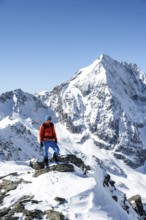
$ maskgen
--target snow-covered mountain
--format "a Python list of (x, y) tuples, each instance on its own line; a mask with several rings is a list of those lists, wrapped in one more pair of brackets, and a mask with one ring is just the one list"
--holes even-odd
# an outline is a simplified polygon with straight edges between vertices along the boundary
[[(145, 192), (146, 184), (146, 166), (145, 162), (146, 158), (146, 140), (145, 136), (146, 124), (146, 109), (145, 105), (146, 101), (146, 75), (136, 65), (129, 64), (125, 62), (119, 62), (106, 55), (102, 55), (89, 66), (81, 69), (67, 82), (56, 87), (50, 92), (42, 92), (34, 95), (24, 92), (20, 89), (5, 93), (0, 95), (0, 200), (1, 207), (0, 210), (0, 218), (5, 220), (10, 219), (47, 219), (60, 220), (64, 219), (73, 220), (131, 220), (146, 219), (145, 215), (146, 207), (146, 196)], [(37, 170), (32, 166), (30, 166), (30, 158), (34, 162), (42, 160), (42, 153), (39, 148), (38, 139), (38, 132), (40, 124), (43, 122), (46, 114), (50, 114), (55, 124), (58, 137), (58, 144), (60, 148), (62, 161), (54, 167), (55, 171), (44, 172), (38, 169), (40, 175), (36, 175)], [(70, 170), (63, 170), (63, 165), (70, 166)], [(70, 158), (68, 163), (62, 162), (66, 157)], [(77, 161), (71, 158), (71, 156), (76, 157)]]
[(56, 120), (55, 115), (51, 109), (47, 107), (44, 103), (33, 95), (26, 93), (19, 89), (17, 90), (8, 92), (0, 95), (0, 146), (2, 156), (6, 159), (23, 160), (30, 159), (38, 154), (38, 141), (36, 137), (38, 136), (38, 130), (40, 125), (44, 120), (44, 114), (51, 114), (55, 122)]
[(92, 138), (98, 147), (111, 150), (117, 158), (122, 159), (127, 164), (133, 167), (137, 167), (143, 164), (146, 158), (146, 140), (145, 136), (146, 128), (146, 76), (136, 65), (129, 64), (125, 62), (119, 62), (106, 55), (101, 55), (99, 59), (98, 59), (89, 66), (79, 70), (72, 79), (66, 83), (59, 86), (55, 87), (53, 91), (48, 93), (39, 95), (46, 104), (55, 111), (59, 119), (72, 133), (80, 133), (79, 143), (84, 143), (87, 139)]

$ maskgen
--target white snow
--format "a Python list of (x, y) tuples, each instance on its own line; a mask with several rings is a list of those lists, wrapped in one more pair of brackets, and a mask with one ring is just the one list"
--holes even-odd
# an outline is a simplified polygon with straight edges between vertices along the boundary
[[(136, 220), (137, 218), (132, 209), (129, 215), (111, 198), (112, 193), (102, 186), (104, 173), (94, 160), (92, 156), (97, 156), (103, 161), (109, 161), (109, 168), (112, 168), (110, 161), (114, 161), (116, 165), (120, 167), (127, 176), (127, 177), (118, 176), (114, 174), (110, 173), (111, 177), (116, 183), (116, 188), (121, 192), (125, 193), (129, 199), (132, 195), (140, 194), (144, 203), (146, 203), (146, 195), (145, 191), (146, 185), (146, 177), (144, 174), (130, 168), (121, 162), (117, 160), (109, 153), (104, 150), (99, 150), (90, 140), (83, 146), (78, 145), (79, 151), (87, 158), (85, 162), (93, 168), (86, 176), (76, 170), (76, 173), (70, 173), (50, 172), (37, 177), (33, 177), (34, 170), (29, 166), (27, 161), (22, 162), (12, 161), (1, 161), (0, 164), (1, 170), (0, 177), (17, 171), (18, 176), (8, 176), (7, 179), (16, 180), (23, 178), (23, 180), (31, 182), (26, 184), (22, 183), (14, 190), (9, 192), (9, 195), (4, 199), (4, 203), (0, 208), (12, 206), (19, 198), (25, 195), (34, 195), (34, 199), (42, 202), (36, 204), (27, 203), (26, 208), (29, 210), (38, 209), (43, 210), (54, 207), (55, 210), (61, 212), (70, 219), (74, 219), (91, 220), (89, 219), (97, 220), (101, 219), (106, 220), (110, 219), (113, 220), (118, 220), (122, 219), (126, 220)], [(67, 203), (59, 206), (54, 199), (56, 197), (61, 197), (66, 199)], [(64, 139), (59, 145), (67, 144)], [(73, 148), (71, 142), (68, 147)], [(87, 146), (91, 146), (90, 150)]]

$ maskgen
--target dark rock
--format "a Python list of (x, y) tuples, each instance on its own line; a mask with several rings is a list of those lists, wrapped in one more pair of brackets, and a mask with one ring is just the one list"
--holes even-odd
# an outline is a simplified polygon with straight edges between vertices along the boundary
[(141, 196), (140, 195), (136, 195), (128, 199), (128, 200), (131, 204), (135, 211), (141, 216), (145, 215), (146, 213), (145, 213), (141, 198)]
[[(21, 179), (18, 181), (13, 181), (4, 179), (0, 184), (0, 204), (4, 203), (3, 202), (3, 199), (7, 196), (9, 195), (7, 193), (12, 190), (15, 190), (19, 184), (24, 183), (29, 183), (31, 182), (25, 181), (22, 179)], [(7, 175), (5, 176), (14, 175), (16, 174), (17, 176), (17, 173), (12, 173)]]
[(54, 165), (49, 167), (49, 171), (53, 171), (66, 172), (74, 172), (74, 166), (70, 164), (56, 164), (58, 165)]
[(10, 175), (14, 176), (18, 176), (18, 173), (17, 172), (13, 172), (13, 173), (8, 174), (4, 176), (0, 176), (0, 179), (4, 178), (8, 176), (12, 176)]
[(59, 157), (59, 161), (63, 163), (72, 163), (78, 167), (81, 168), (85, 166), (84, 161), (83, 163), (82, 159), (78, 158), (77, 156), (72, 154), (67, 154), (69, 155), (61, 156)]
[(24, 212), (26, 216), (25, 220), (26, 218), (26, 220), (39, 219), (43, 219), (43, 215), (44, 213), (40, 210), (36, 209), (34, 210), (25, 210), (25, 212)]
[(110, 184), (111, 186), (115, 188), (115, 181), (112, 181), (111, 179)]
[(52, 210), (47, 210), (44, 212), (50, 220), (65, 220), (65, 218), (63, 214), (59, 212)]
[(10, 210), (10, 208), (2, 208), (4, 209), (0, 209), (0, 217), (2, 217), (8, 214)]
[(110, 180), (110, 176), (111, 175), (107, 174), (104, 179), (103, 182), (103, 186), (106, 187), (104, 186), (109, 186)]
[(59, 203), (59, 204), (63, 204), (67, 202), (66, 199), (60, 197), (56, 197), (53, 199)]
[(118, 197), (114, 195), (111, 197), (117, 202), (118, 201)]
[(70, 164), (59, 164), (51, 166), (50, 165), (49, 169), (45, 170), (47, 169), (43, 169), (37, 170), (35, 172), (34, 177), (37, 177), (43, 174), (51, 171), (66, 172), (74, 172), (74, 166)]
[(86, 165), (85, 165), (84, 161), (80, 158), (79, 159), (76, 155), (72, 154), (67, 154), (69, 155), (61, 156), (58, 158), (59, 162), (65, 163), (69, 163), (73, 164), (78, 167), (82, 169), (85, 175), (89, 170), (91, 170), (90, 166)]
[(27, 195), (22, 197), (21, 197), (18, 201), (11, 206), (11, 211), (9, 212), (17, 213), (22, 212), (23, 213), (25, 209), (25, 204), (32, 201), (32, 198), (35, 196), (31, 196)]
[(43, 219), (43, 212), (40, 210), (34, 209), (36, 210), (29, 210), (25, 209), (25, 204), (29, 202), (37, 204), (41, 201), (32, 200), (33, 196), (26, 195), (26, 196), (21, 197), (19, 200), (10, 207), (9, 208), (5, 208), (1, 210), (0, 211), (0, 215), (1, 219), (8, 220), (15, 219), (13, 218), (18, 219), (20, 218), (16, 217), (12, 217), (17, 213), (22, 213), (24, 217), (25, 215), (25, 220), (27, 219), (28, 220), (39, 219)]
[(129, 207), (126, 203), (124, 206), (121, 207), (129, 214)]
[(44, 167), (44, 162), (42, 161), (36, 161), (34, 162), (30, 161), (30, 165), (33, 169), (37, 170), (45, 168)]
[(8, 192), (12, 190), (15, 190), (20, 183), (20, 181), (16, 181), (6, 180), (4, 179), (0, 184), (0, 204), (2, 204), (3, 200)]
[[(39, 161), (32, 162), (31, 160), (30, 165), (30, 166), (37, 171), (38, 170), (37, 174), (40, 173), (45, 173), (49, 171), (56, 170), (62, 172), (73, 172), (74, 170), (72, 164), (73, 164), (78, 167), (82, 169), (84, 174), (85, 174), (89, 171), (87, 170), (91, 170), (90, 166), (84, 164), (83, 160), (72, 154), (70, 154), (63, 156), (59, 156), (58, 159), (59, 163), (62, 163), (54, 166), (50, 166), (48, 171), (44, 170), (41, 171), (39, 170), (44, 168), (44, 163), (42, 160), (41, 162)], [(54, 162), (54, 159), (53, 158), (49, 160), (49, 163)]]

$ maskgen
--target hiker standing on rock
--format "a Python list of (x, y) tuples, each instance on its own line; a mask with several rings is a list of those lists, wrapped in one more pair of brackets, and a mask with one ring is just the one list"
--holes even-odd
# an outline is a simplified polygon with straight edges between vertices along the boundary
[(50, 146), (54, 151), (53, 158), (57, 163), (58, 161), (58, 157), (60, 150), (57, 144), (57, 137), (54, 125), (51, 121), (51, 116), (47, 115), (45, 118), (45, 122), (40, 126), (39, 137), (40, 142), (40, 146), (41, 150), (43, 147), (44, 158), (44, 162), (45, 168), (48, 168), (48, 152)]

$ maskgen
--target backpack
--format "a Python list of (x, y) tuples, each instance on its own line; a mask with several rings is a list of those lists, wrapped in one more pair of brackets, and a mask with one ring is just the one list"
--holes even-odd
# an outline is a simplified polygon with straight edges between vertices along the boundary
[[(51, 122), (49, 126), (48, 125), (46, 125), (46, 123), (43, 123), (43, 127), (44, 127), (44, 135), (43, 138), (53, 139), (54, 138), (54, 131), (53, 131), (54, 124)], [(51, 128), (51, 131), (50, 128)], [(48, 130), (47, 130), (48, 129)], [(48, 131), (48, 132), (47, 132)]]

